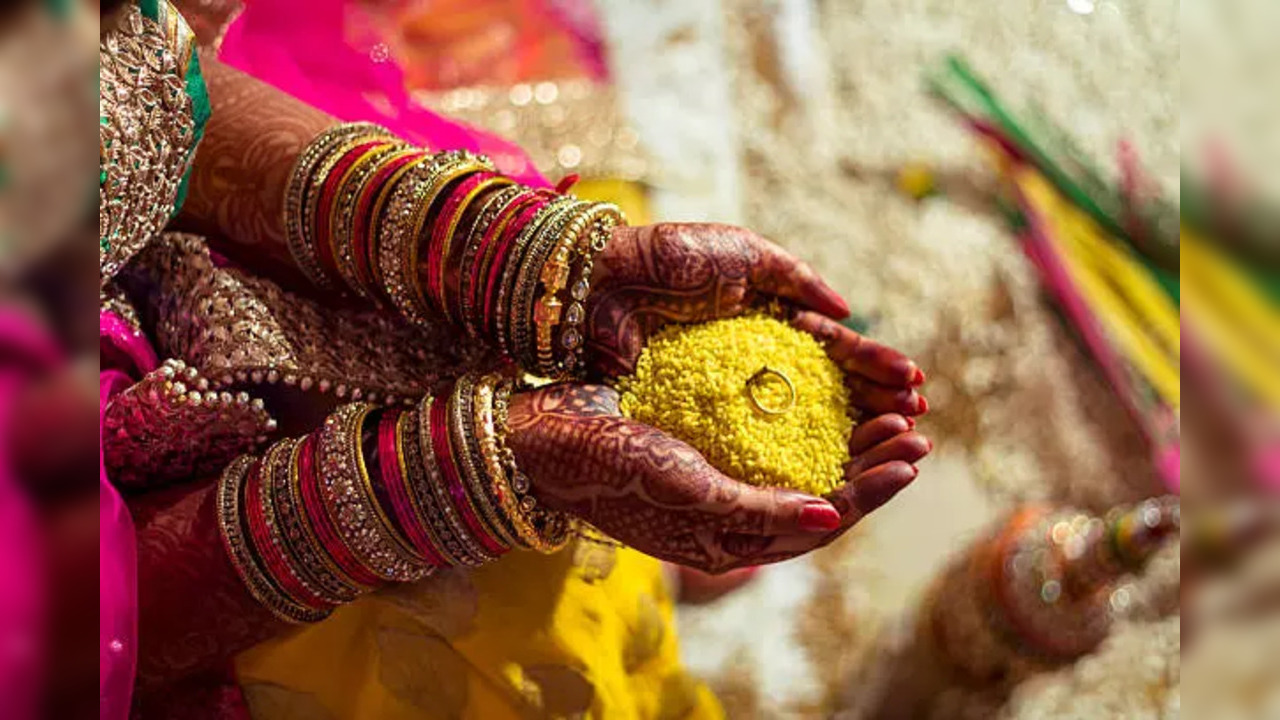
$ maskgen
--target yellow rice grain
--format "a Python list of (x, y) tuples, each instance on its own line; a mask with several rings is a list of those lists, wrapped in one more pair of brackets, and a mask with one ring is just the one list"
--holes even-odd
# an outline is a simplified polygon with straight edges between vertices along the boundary
[[(752, 315), (695, 325), (668, 327), (651, 339), (638, 360), (635, 373), (619, 381), (622, 414), (670, 433), (699, 450), (713, 466), (735, 479), (756, 485), (787, 487), (818, 495), (830, 492), (843, 482), (843, 467), (849, 460), (847, 445), (853, 424), (849, 416), (849, 399), (842, 372), (813, 337), (769, 316)], [(795, 406), (782, 415), (765, 415), (750, 402), (746, 381), (766, 365), (791, 377), (797, 392)], [(784, 406), (789, 394), (785, 384), (775, 376), (757, 380), (756, 397), (769, 407)]]

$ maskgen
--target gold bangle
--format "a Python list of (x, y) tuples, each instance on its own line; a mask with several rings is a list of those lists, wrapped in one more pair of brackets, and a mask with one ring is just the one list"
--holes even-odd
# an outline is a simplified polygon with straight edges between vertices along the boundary
[[(365, 461), (363, 446), (363, 427), (370, 411), (366, 410), (361, 416), (360, 420), (352, 423), (350, 430), (352, 434), (349, 441), (356, 449), (354, 455), (360, 481), (359, 489), (363, 491), (364, 503), (371, 509), (379, 522), (381, 533), (402, 560), (418, 564), (426, 564), (426, 558), (414, 548), (408, 539), (401, 534), (387, 514), (375, 492), (372, 479)], [(393, 459), (379, 458), (383, 463)]]
[(480, 470), (484, 464), (477, 464), (478, 449), (475, 445), (477, 429), (475, 422), (475, 394), (478, 384), (478, 373), (468, 372), (458, 379), (454, 395), (453, 437), (465, 486), (469, 488), (468, 494), (477, 513), (493, 537), (509, 548), (519, 544), (512, 528), (500, 518), (495, 506), (492, 488), (485, 485), (485, 476)]
[(401, 582), (415, 581), (426, 575), (428, 569), (415, 559), (406, 556), (383, 530), (376, 513), (377, 508), (371, 508), (361, 489), (362, 450), (358, 440), (364, 421), (373, 406), (363, 403), (353, 403), (341, 407), (327, 418), (320, 436), (320, 452), (321, 494), (332, 518), (358, 560), (373, 573), (386, 580)]
[(504, 379), (495, 391), (493, 405), (494, 427), (494, 438), (497, 454), (505, 470), (499, 477), (504, 483), (506, 506), (513, 519), (518, 518), (528, 529), (527, 541), (532, 549), (545, 553), (556, 552), (567, 544), (573, 535), (576, 523), (567, 515), (539, 506), (530, 493), (531, 487), (528, 478), (519, 471), (514, 454), (506, 442), (508, 413), (510, 396), (514, 386), (514, 380)]
[(410, 492), (411, 501), (425, 525), (437, 551), (450, 566), (459, 566), (467, 564), (465, 552), (449, 525), (443, 512), (438, 508), (432, 483), (438, 483), (438, 469), (428, 464), (422, 452), (418, 426), (419, 409), (414, 408), (401, 415), (401, 426), (398, 430), (403, 469)]
[(606, 203), (596, 204), (593, 210), (596, 214), (589, 230), (582, 238), (578, 253), (581, 258), (576, 278), (569, 287), (569, 303), (565, 312), (558, 344), (566, 353), (562, 361), (552, 374), (559, 377), (573, 374), (581, 366), (585, 334), (581, 328), (586, 318), (586, 302), (590, 292), (590, 279), (593, 273), (595, 258), (603, 251), (611, 237), (613, 229), (626, 223), (625, 217), (617, 206)]
[(337, 603), (349, 602), (374, 589), (355, 581), (334, 562), (315, 533), (305, 509), (300, 486), (299, 458), (305, 443), (304, 439), (296, 439), (290, 449), (284, 482), (288, 485), (282, 488), (277, 485), (277, 503), (293, 520), (286, 520), (286, 534), (292, 527), (296, 532), (296, 548), (301, 562), (310, 568), (317, 584)]
[[(484, 270), (486, 258), (480, 256), (480, 245), (491, 224), (495, 222), (499, 214), (517, 197), (528, 190), (523, 186), (513, 184), (507, 188), (493, 193), (479, 212), (467, 234), (466, 244), (459, 267), (460, 306), (461, 322), (469, 338), (475, 339), (479, 337), (478, 323), (472, 301), (475, 290), (476, 277), (475, 272)], [(495, 232), (500, 233), (502, 228), (496, 228)], [(492, 254), (492, 247), (486, 256)]]
[(520, 232), (511, 251), (505, 260), (507, 264), (502, 270), (494, 310), (497, 339), (501, 348), (512, 358), (517, 358), (507, 326), (515, 324), (515, 318), (511, 317), (511, 309), (508, 304), (516, 285), (522, 264), (522, 259), (532, 240), (549, 220), (574, 201), (569, 197), (557, 197), (542, 207)]
[[(791, 378), (781, 371), (765, 365), (746, 381), (746, 389), (748, 397), (753, 405), (761, 412), (767, 415), (783, 415), (795, 405), (797, 398), (796, 388)], [(771, 375), (777, 377), (783, 381), (788, 389), (789, 393), (788, 399), (781, 408), (770, 407), (761, 402), (756, 393), (756, 384), (761, 380)]]
[(351, 123), (336, 125), (317, 135), (304, 149), (295, 162), (290, 174), (282, 210), (287, 244), (298, 268), (319, 288), (333, 289), (320, 265), (315, 246), (309, 237), (306, 213), (309, 197), (317, 180), (323, 177), (316, 170), (317, 165), (332, 154), (336, 147), (359, 135), (394, 138), (388, 130), (372, 123)]
[(370, 290), (366, 287), (359, 271), (355, 249), (354, 227), (357, 204), (369, 180), (388, 160), (401, 154), (408, 146), (403, 143), (389, 142), (369, 149), (352, 163), (337, 186), (330, 219), (331, 249), (336, 267), (344, 282), (361, 297), (370, 298)]
[(419, 443), (424, 459), (423, 466), (429, 469), (430, 475), (429, 490), (439, 512), (446, 522), (450, 532), (456, 539), (463, 564), (475, 567), (497, 559), (482, 548), (472, 536), (470, 530), (454, 508), (441, 474), (430, 434), (430, 423), (431, 411), (436, 402), (447, 402), (447, 398), (442, 399), (428, 394), (423, 399), (419, 407)]
[(468, 207), (483, 193), (496, 187), (511, 184), (511, 180), (500, 175), (478, 182), (460, 201), (452, 216), (448, 219), (449, 225), (446, 227), (440, 251), (439, 272), (435, 282), (440, 292), (441, 313), (450, 323), (459, 324), (461, 318), (453, 317), (447, 297), (446, 279), (448, 270), (448, 260), (457, 228)]
[(536, 360), (531, 337), (533, 329), (532, 304), (541, 269), (547, 255), (553, 248), (564, 229), (569, 226), (575, 216), (587, 203), (569, 197), (566, 202), (555, 210), (535, 233), (518, 265), (518, 273), (511, 297), (507, 320), (510, 325), (511, 346), (510, 355), (527, 370), (536, 372)]
[[(430, 227), (439, 219), (437, 215), (442, 208), (440, 204), (445, 195), (445, 189), (471, 174), (494, 170), (488, 159), (462, 152), (452, 159), (447, 159), (439, 164), (428, 183), (414, 225), (415, 229), (404, 249), (403, 271), (405, 275), (404, 280), (410, 289), (409, 300), (414, 304), (418, 317), (425, 319), (433, 313), (425, 287), (426, 272), (419, 267), (420, 252), (430, 241)], [(436, 308), (436, 314), (444, 317), (444, 308)], [(442, 270), (446, 256), (440, 259)]]
[(567, 285), (571, 268), (572, 253), (580, 235), (586, 231), (590, 214), (590, 206), (576, 209), (575, 214), (566, 226), (539, 270), (539, 279), (544, 292), (533, 305), (532, 318), (535, 326), (536, 352), (536, 369), (539, 374), (545, 375), (550, 370), (553, 351), (553, 330), (560, 323), (564, 306), (558, 295)]
[(288, 623), (301, 624), (316, 622), (327, 616), (328, 611), (303, 606), (293, 601), (276, 588), (253, 556), (241, 514), (243, 491), (247, 476), (257, 459), (245, 454), (228, 465), (220, 477), (216, 492), (216, 512), (220, 533), (227, 556), (249, 594), (275, 617)]
[(476, 390), (476, 412), (477, 440), (485, 471), (492, 486), (490, 492), (500, 507), (506, 520), (514, 530), (521, 546), (526, 548), (544, 550), (542, 539), (518, 506), (519, 501), (507, 477), (507, 469), (502, 461), (499, 448), (494, 413), (494, 402), (500, 377), (496, 375), (488, 375), (478, 384)]

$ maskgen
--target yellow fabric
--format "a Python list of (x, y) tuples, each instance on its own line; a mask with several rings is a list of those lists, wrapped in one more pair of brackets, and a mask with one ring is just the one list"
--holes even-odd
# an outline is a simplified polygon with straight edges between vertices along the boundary
[[(665, 720), (722, 718), (717, 699), (680, 666), (670, 599), (659, 562), (636, 551), (580, 539), (553, 556), (519, 551), (476, 571), (451, 570), (410, 586), (387, 589), (338, 609), (329, 619), (253, 648), (237, 658), (237, 672), (254, 720), (437, 720), (501, 720), (521, 718), (598, 718), (612, 720)], [(574, 191), (581, 197), (618, 203), (633, 223), (649, 222), (643, 190), (627, 182), (598, 181), (581, 183)]]
[(583, 540), (552, 556), (519, 551), (475, 572), (450, 571), (424, 581), (374, 594), (337, 610), (330, 619), (251, 649), (237, 658), (237, 672), (255, 720), (313, 718), (444, 719), (490, 720), (575, 717), (621, 719), (720, 718), (722, 714), (712, 694), (681, 669), (672, 621), (673, 609), (658, 562), (633, 550)]

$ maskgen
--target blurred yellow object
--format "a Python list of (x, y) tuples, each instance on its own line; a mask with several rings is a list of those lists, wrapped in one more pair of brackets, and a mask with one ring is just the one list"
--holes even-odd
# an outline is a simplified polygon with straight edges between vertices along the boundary
[(1181, 235), (1181, 273), (1184, 291), (1193, 298), (1187, 303), (1186, 311), (1199, 342), (1248, 388), (1257, 394), (1273, 409), (1280, 408), (1280, 311), (1266, 299), (1255, 285), (1219, 249), (1184, 226)]
[(936, 180), (931, 168), (923, 162), (911, 162), (906, 164), (899, 170), (896, 183), (899, 191), (908, 196), (918, 200), (934, 193), (936, 189)]
[(763, 486), (787, 487), (822, 496), (843, 483), (843, 466), (849, 461), (848, 442), (852, 428), (843, 373), (813, 337), (777, 319), (760, 314), (694, 325), (668, 327), (651, 339), (640, 357), (634, 374), (619, 381), (622, 414), (663, 430), (690, 444), (718, 469), (737, 480)]
[(1052, 226), (1049, 237), (1085, 301), (1127, 358), (1143, 375), (1165, 402), (1176, 411), (1180, 406), (1180, 310), (1127, 249), (1115, 244), (1090, 218), (1061, 196), (1049, 181), (1032, 168), (1021, 167), (1013, 170), (1012, 179)]

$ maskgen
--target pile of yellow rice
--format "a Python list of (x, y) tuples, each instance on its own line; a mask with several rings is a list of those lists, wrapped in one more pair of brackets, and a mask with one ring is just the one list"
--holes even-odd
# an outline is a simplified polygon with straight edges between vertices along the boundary
[[(847, 446), (853, 424), (849, 415), (849, 397), (842, 372), (813, 337), (769, 316), (752, 315), (695, 325), (667, 327), (651, 339), (639, 359), (635, 373), (619, 381), (622, 414), (665, 431), (697, 448), (715, 468), (738, 480), (760, 486), (788, 487), (817, 495), (829, 493), (843, 482), (843, 466), (850, 460)], [(795, 405), (781, 415), (768, 415), (757, 409), (748, 396), (747, 381), (765, 366), (785, 373), (796, 386)], [(755, 383), (755, 397), (767, 407), (784, 407), (790, 396), (785, 383), (775, 376), (766, 376)]]

